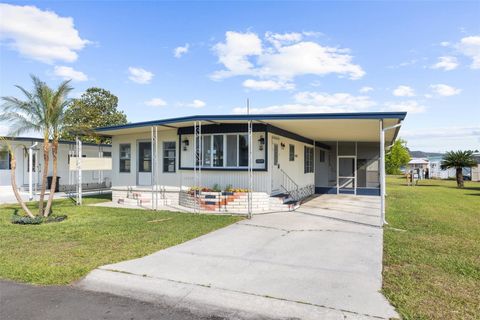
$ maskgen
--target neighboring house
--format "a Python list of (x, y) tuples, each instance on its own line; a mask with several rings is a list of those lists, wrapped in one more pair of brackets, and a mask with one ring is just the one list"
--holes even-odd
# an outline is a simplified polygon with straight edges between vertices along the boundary
[[(26, 137), (7, 138), (15, 150), (16, 164), (16, 182), (18, 187), (27, 191), (29, 182), (29, 163), (28, 148), (37, 143), (33, 150), (33, 184), (41, 185), (42, 173), (42, 168), (44, 168), (43, 149), (43, 139)], [(75, 155), (75, 142), (67, 141), (60, 141), (58, 153), (58, 175), (60, 184), (59, 191), (67, 190), (67, 186), (75, 184), (74, 172), (69, 170), (70, 157)], [(5, 148), (4, 142), (0, 142), (0, 186), (10, 186), (11, 182), (10, 159), (9, 154)], [(82, 153), (82, 157), (111, 157), (111, 145), (101, 144), (83, 143)], [(83, 183), (104, 183), (110, 186), (111, 178), (111, 171), (85, 171), (82, 175), (82, 179)], [(51, 151), (50, 154), (48, 176), (52, 176), (53, 165)]]
[(477, 162), (477, 165), (471, 168), (471, 180), (479, 182), (480, 180), (480, 153), (476, 153), (475, 152), (474, 157)]
[(413, 158), (408, 162), (407, 167), (407, 171), (409, 171), (419, 169), (423, 170), (429, 168), (429, 161), (428, 159), (420, 158)]
[[(430, 177), (438, 179), (452, 179), (456, 178), (456, 168), (441, 169), (441, 163), (444, 157), (440, 156), (433, 156), (428, 158), (429, 162)], [(480, 181), (479, 172), (480, 170), (478, 165), (471, 168), (465, 167), (462, 170), (464, 177), (469, 180), (476, 181)], [(473, 154), (479, 164), (480, 162), (480, 154)]]
[[(97, 133), (112, 137), (112, 191), (114, 201), (128, 203), (130, 199), (137, 200), (137, 204), (150, 203), (153, 197), (160, 197), (162, 204), (182, 202), (183, 192), (194, 186), (219, 189), (249, 188), (249, 152), (247, 128), (248, 120), (253, 122), (252, 142), (253, 182), (254, 199), (259, 199), (256, 208), (260, 211), (269, 209), (269, 197), (286, 195), (297, 200), (312, 193), (324, 193), (370, 195), (380, 195), (380, 135), (382, 121), (384, 127), (396, 126), (406, 117), (406, 112), (387, 112), (383, 113), (234, 115), (193, 116), (127, 124), (96, 129)], [(203, 208), (226, 205), (231, 202), (230, 193), (217, 194), (206, 192)], [(393, 143), (399, 131), (398, 126), (385, 133), (385, 148)], [(195, 193), (191, 189), (187, 196)], [(239, 203), (237, 209), (244, 209)], [(219, 199), (222, 195), (227, 198)]]

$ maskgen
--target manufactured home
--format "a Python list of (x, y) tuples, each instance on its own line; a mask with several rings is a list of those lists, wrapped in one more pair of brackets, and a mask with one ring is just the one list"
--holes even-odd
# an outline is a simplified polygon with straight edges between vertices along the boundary
[(378, 112), (376, 113), (215, 115), (205, 115), (166, 119), (100, 128), (96, 130), (98, 134), (112, 136), (112, 193), (114, 202), (152, 206), (160, 200), (164, 204), (179, 204), (187, 206), (192, 203), (190, 196), (200, 197), (203, 209), (232, 211), (245, 209), (242, 197), (235, 199), (233, 195), (250, 188), (253, 193), (254, 211), (278, 209), (276, 198), (298, 201), (303, 198), (314, 193), (366, 195), (381, 195), (382, 152), (395, 141), (406, 112)]
[[(31, 154), (32, 181), (34, 188), (38, 188), (42, 178), (42, 171), (44, 167), (43, 150), (43, 139), (27, 137), (22, 137), (8, 138), (7, 139), (14, 149), (16, 161), (16, 171), (15, 173), (17, 186), (21, 189), (28, 190), (30, 175), (29, 154)], [(71, 158), (76, 156), (75, 142), (69, 141), (60, 141), (58, 152), (58, 163), (59, 191), (66, 191), (71, 190), (76, 182), (75, 172), (70, 167)], [(91, 170), (83, 172), (82, 181), (85, 185), (97, 185), (109, 186), (111, 182), (111, 170)], [(6, 149), (4, 142), (0, 142), (0, 187), (6, 187), (11, 185), (10, 155)], [(103, 144), (83, 143), (82, 152), (82, 158), (111, 157), (111, 145), (107, 144)], [(53, 167), (51, 153), (50, 155), (48, 175), (51, 176)]]

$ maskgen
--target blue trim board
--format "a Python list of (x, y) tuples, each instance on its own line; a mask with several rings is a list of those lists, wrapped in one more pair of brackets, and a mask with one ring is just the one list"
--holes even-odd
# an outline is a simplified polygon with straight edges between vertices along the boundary
[[(6, 140), (13, 141), (23, 141), (38, 142), (43, 143), (43, 138), (27, 137), (12, 137), (6, 136), (4, 137)], [(83, 142), (82, 145), (87, 146), (95, 146), (106, 147), (110, 147), (113, 145), (107, 144), (99, 144), (88, 142)], [(76, 144), (76, 142), (74, 141), (63, 140), (59, 140), (59, 144), (70, 144), (68, 145)], [(49, 141), (52, 142), (51, 138)]]
[[(380, 196), (380, 189), (378, 188), (358, 188), (357, 186), (357, 195), (374, 196)], [(315, 193), (318, 194), (337, 194), (337, 190), (336, 187), (315, 187)], [(347, 193), (349, 192), (341, 193), (343, 194), (353, 194), (353, 192)]]
[(122, 125), (104, 127), (96, 128), (95, 131), (99, 132), (112, 130), (116, 130), (128, 128), (133, 128), (149, 126), (166, 126), (174, 124), (181, 124), (182, 122), (201, 121), (241, 120), (242, 121), (253, 120), (257, 121), (268, 120), (300, 120), (323, 119), (390, 119), (394, 118), (402, 121), (406, 116), (407, 112), (364, 112), (362, 113), (317, 113), (311, 114), (307, 113), (303, 114), (263, 114), (241, 115), (198, 115), (165, 119), (133, 123)]

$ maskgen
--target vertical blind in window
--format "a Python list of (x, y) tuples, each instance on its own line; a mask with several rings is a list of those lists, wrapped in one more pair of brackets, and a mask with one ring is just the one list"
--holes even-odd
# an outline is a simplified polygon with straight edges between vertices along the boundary
[(310, 147), (304, 147), (304, 173), (312, 173), (314, 172), (313, 167), (313, 151), (314, 149)]
[(120, 162), (119, 171), (122, 172), (130, 172), (131, 168), (131, 148), (130, 144), (120, 144), (119, 148), (120, 156), (119, 155)]
[(175, 166), (176, 156), (176, 143), (174, 142), (163, 142), (163, 172), (175, 172), (176, 170)]

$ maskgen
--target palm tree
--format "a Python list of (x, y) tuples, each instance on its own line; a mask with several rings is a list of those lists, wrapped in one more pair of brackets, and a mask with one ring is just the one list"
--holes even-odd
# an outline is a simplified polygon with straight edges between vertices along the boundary
[(0, 142), (3, 142), (6, 146), (6, 148), (10, 156), (10, 161), (11, 179), (11, 183), (14, 194), (17, 200), (21, 207), (24, 211), (29, 217), (34, 218), (34, 216), (21, 197), (18, 191), (18, 189), (16, 183), (16, 177), (15, 173), (16, 169), (16, 165), (15, 150), (5, 137), (0, 137)]
[(450, 168), (456, 168), (456, 179), (458, 188), (463, 188), (464, 186), (463, 174), (462, 169), (465, 167), (471, 167), (477, 164), (476, 160), (474, 159), (472, 151), (450, 151), (445, 154), (441, 163), (441, 169), (444, 170)]
[(53, 169), (51, 189), (44, 215), (44, 216), (48, 216), (50, 212), (53, 201), (53, 198), (56, 187), (56, 183), (58, 158), (58, 149), (60, 133), (64, 130), (69, 130), (64, 127), (65, 112), (71, 101), (67, 97), (69, 92), (74, 89), (69, 85), (69, 81), (65, 81), (58, 87), (56, 91), (52, 92), (51, 109), (49, 120), (52, 132), (52, 139), (53, 137), (52, 147)]
[[(43, 138), (43, 148), (44, 166), (42, 176), (42, 183), (39, 204), (39, 215), (49, 216), (50, 206), (48, 211), (44, 209), (44, 200), (46, 188), (49, 162), (50, 143), (50, 139), (54, 137), (54, 128), (59, 120), (58, 114), (60, 109), (64, 109), (67, 102), (67, 95), (73, 89), (68, 85), (70, 81), (65, 81), (55, 90), (51, 89), (47, 84), (35, 76), (31, 76), (34, 85), (32, 93), (20, 86), (16, 86), (23, 94), (26, 99), (22, 100), (15, 97), (2, 97), (4, 104), (0, 107), (4, 110), (0, 116), (0, 121), (8, 121), (11, 125), (10, 135), (14, 136), (28, 132), (36, 132), (42, 134)], [(57, 149), (53, 155), (55, 163), (52, 184), (56, 179), (56, 165)], [(57, 139), (57, 148), (58, 146), (58, 137)]]

